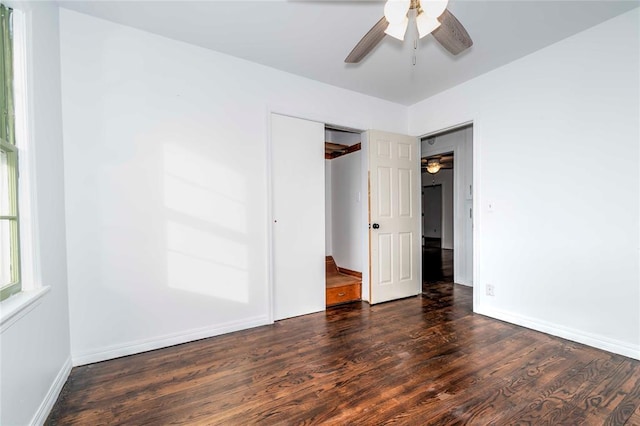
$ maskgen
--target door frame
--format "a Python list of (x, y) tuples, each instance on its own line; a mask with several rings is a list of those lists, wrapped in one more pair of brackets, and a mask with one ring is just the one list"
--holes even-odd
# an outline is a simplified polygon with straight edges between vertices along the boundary
[[(482, 198), (481, 190), (481, 168), (479, 159), (481, 152), (481, 119), (478, 117), (470, 117), (469, 119), (448, 124), (442, 124), (434, 126), (420, 136), (418, 136), (421, 140), (425, 138), (471, 126), (472, 132), (472, 199), (472, 207), (473, 211), (472, 222), (472, 264), (473, 284), (472, 288), (473, 296), (473, 311), (476, 312), (481, 303), (480, 299), (481, 295), (480, 290), (482, 287), (481, 269), (479, 263), (479, 252), (481, 244), (481, 220), (482, 212), (480, 207)], [(456, 151), (452, 149), (445, 149), (440, 153), (454, 152), (454, 171), (456, 166)], [(454, 185), (454, 203), (456, 198), (455, 195), (455, 182)], [(437, 154), (434, 150), (433, 155)]]
[[(354, 129), (365, 129), (368, 127), (365, 123), (356, 121), (349, 117), (331, 117), (307, 111), (299, 112), (299, 109), (293, 111), (287, 107), (268, 105), (265, 112), (266, 130), (266, 166), (265, 173), (264, 188), (267, 200), (267, 211), (265, 224), (266, 230), (266, 244), (267, 262), (266, 266), (267, 288), (267, 322), (271, 324), (274, 323), (274, 305), (275, 301), (274, 268), (274, 237), (273, 228), (274, 214), (273, 197), (274, 193), (273, 186), (273, 168), (272, 157), (273, 153), (272, 130), (272, 123), (271, 118), (272, 114), (277, 114), (299, 119), (321, 123), (325, 125), (342, 127)], [(369, 267), (369, 258), (363, 258), (363, 270)], [(368, 234), (363, 236), (363, 240), (368, 244)], [(368, 227), (368, 223), (362, 225)]]

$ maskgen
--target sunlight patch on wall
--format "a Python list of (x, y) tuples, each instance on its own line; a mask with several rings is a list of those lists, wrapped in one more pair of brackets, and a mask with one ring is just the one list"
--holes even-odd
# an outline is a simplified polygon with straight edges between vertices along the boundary
[(217, 192), (201, 187), (196, 186), (172, 175), (165, 175), (164, 187), (165, 193), (165, 206), (174, 210), (239, 233), (246, 233), (246, 209), (244, 204), (233, 200)]
[(249, 269), (247, 238), (246, 179), (237, 172), (175, 144), (165, 144), (164, 149), (164, 204), (167, 209), (176, 213), (166, 222), (167, 280), (169, 287), (221, 299), (243, 303), (249, 303)]
[(167, 174), (177, 176), (195, 185), (209, 189), (219, 193), (231, 199), (242, 202), (246, 201), (246, 188), (244, 177), (239, 173), (231, 169), (227, 166), (215, 163), (210, 159), (194, 153), (184, 147), (174, 144), (164, 144), (165, 164), (165, 171)]
[(167, 238), (168, 282), (170, 287), (227, 300), (244, 303), (248, 303), (248, 251), (246, 245), (214, 234), (205, 230), (169, 221), (166, 226)]
[(167, 248), (172, 251), (180, 252), (193, 257), (203, 258), (203, 260), (215, 262), (237, 269), (246, 270), (248, 266), (248, 252), (246, 244), (235, 241), (226, 237), (222, 237), (204, 229), (171, 221), (168, 221), (166, 229), (166, 234), (168, 243)]
[(246, 207), (246, 184), (243, 176), (225, 166), (220, 165), (208, 159), (190, 152), (184, 148), (173, 144), (164, 145), (165, 189), (165, 206), (176, 211), (189, 215), (237, 232), (246, 233), (247, 216)]

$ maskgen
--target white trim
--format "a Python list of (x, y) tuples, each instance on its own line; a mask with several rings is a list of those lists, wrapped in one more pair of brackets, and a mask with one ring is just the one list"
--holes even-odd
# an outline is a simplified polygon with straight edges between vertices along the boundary
[(473, 306), (475, 312), (475, 307), (480, 305), (480, 301), (482, 286), (480, 261), (481, 221), (482, 214), (481, 203), (482, 196), (481, 191), (481, 170), (480, 157), (482, 144), (480, 142), (481, 120), (476, 117), (472, 124), (472, 206), (473, 210), (472, 227), (472, 245), (473, 249), (472, 258), (472, 270), (474, 287), (473, 294)]
[(361, 247), (360, 245), (362, 264), (362, 278), (361, 299), (369, 304), (371, 303), (370, 280), (370, 272), (371, 268), (370, 261), (370, 236), (371, 232), (369, 228), (370, 199), (369, 194), (369, 131), (366, 131), (361, 134), (361, 161), (360, 165), (361, 169), (361, 186), (360, 190), (361, 194), (360, 215), (362, 236)]
[(50, 387), (45, 397), (31, 420), (30, 425), (35, 425), (40, 426), (44, 424), (53, 407), (59, 396), (61, 391), (69, 376), (72, 369), (72, 362), (70, 357), (67, 358)]
[(8, 329), (21, 318), (34, 309), (40, 304), (44, 295), (48, 293), (52, 287), (48, 286), (21, 292), (8, 298), (0, 303), (0, 335)]
[(600, 349), (618, 354), (635, 359), (640, 360), (640, 345), (635, 345), (586, 332), (537, 319), (505, 311), (484, 306), (478, 306), (473, 310), (479, 314), (527, 328)]
[(273, 222), (274, 218), (273, 205), (272, 150), (272, 114), (271, 110), (267, 109), (266, 119), (267, 123), (266, 158), (266, 174), (265, 178), (267, 202), (267, 215), (266, 231), (267, 239), (266, 243), (267, 261), (267, 268), (266, 272), (267, 280), (267, 299), (268, 303), (267, 310), (269, 323), (274, 323), (275, 297), (274, 281), (273, 230)]
[(456, 131), (474, 125), (473, 119), (468, 121), (442, 128), (439, 130), (431, 131), (419, 137), (420, 140), (434, 136), (442, 135), (444, 133), (448, 133)]
[(417, 145), (417, 154), (416, 159), (418, 172), (414, 182), (415, 188), (415, 197), (419, 200), (418, 215), (419, 226), (418, 229), (418, 236), (417, 240), (414, 244), (414, 249), (419, 253), (417, 262), (418, 264), (418, 286), (416, 295), (420, 296), (422, 294), (424, 273), (423, 268), (423, 256), (422, 239), (424, 222), (422, 214), (423, 203), (422, 196), (422, 168), (421, 157), (422, 142), (420, 137), (414, 137)]
[(371, 123), (367, 124), (361, 121), (350, 121), (348, 117), (341, 116), (337, 117), (336, 116), (330, 117), (326, 115), (314, 113), (307, 111), (300, 112), (297, 107), (295, 112), (291, 111), (291, 108), (275, 105), (269, 105), (267, 108), (268, 116), (271, 117), (271, 114), (275, 114), (321, 123), (330, 127), (335, 126), (343, 128), (348, 128), (361, 133), (369, 129), (373, 129)]
[(32, 27), (32, 12), (27, 10), (14, 9), (14, 69), (16, 133), (16, 145), (19, 151), (19, 198), (21, 273), (22, 290), (32, 290), (42, 287), (42, 281), (40, 271), (40, 251), (37, 236), (39, 235), (37, 209), (36, 165), (35, 146), (33, 139), (34, 132), (33, 111), (33, 88)]
[(264, 315), (213, 326), (203, 327), (156, 337), (152, 338), (139, 340), (105, 347), (77, 354), (72, 354), (73, 366), (83, 365), (140, 353), (176, 345), (190, 342), (219, 335), (269, 324), (273, 323)]

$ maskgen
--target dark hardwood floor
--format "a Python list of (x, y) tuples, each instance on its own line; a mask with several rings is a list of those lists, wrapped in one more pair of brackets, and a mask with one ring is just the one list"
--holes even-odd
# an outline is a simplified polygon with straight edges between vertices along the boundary
[(423, 256), (422, 260), (423, 270), (423, 281), (422, 288), (423, 292), (427, 291), (432, 284), (453, 282), (453, 250), (441, 248), (440, 239), (431, 239), (426, 239), (423, 248)]
[(640, 425), (640, 362), (471, 313), (472, 289), (448, 283), (432, 284), (423, 296), (368, 307), (364, 302), (331, 308), (325, 312), (282, 321), (266, 326), (109, 361), (74, 368), (46, 424), (54, 425), (143, 424), (214, 424), (235, 425), (258, 424), (347, 424), (370, 425), (386, 424), (569, 425)]

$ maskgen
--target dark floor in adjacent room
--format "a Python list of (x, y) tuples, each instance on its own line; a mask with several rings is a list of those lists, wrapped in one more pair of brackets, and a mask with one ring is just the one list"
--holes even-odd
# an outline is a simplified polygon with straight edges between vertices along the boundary
[(441, 239), (431, 238), (425, 238), (423, 246), (422, 271), (423, 278), (422, 291), (425, 292), (433, 284), (450, 282), (454, 282), (453, 271), (453, 249), (441, 249)]
[(567, 425), (640, 424), (640, 362), (471, 313), (473, 289), (449, 283), (431, 284), (424, 295), (368, 307), (365, 303), (344, 305), (319, 313), (281, 321), (272, 326), (265, 326), (119, 359), (74, 368), (46, 424), (54, 425), (143, 424), (211, 424), (234, 425), (259, 424), (353, 424), (364, 425), (395, 424), (440, 425), (459, 424), (495, 425), (530, 424)]

